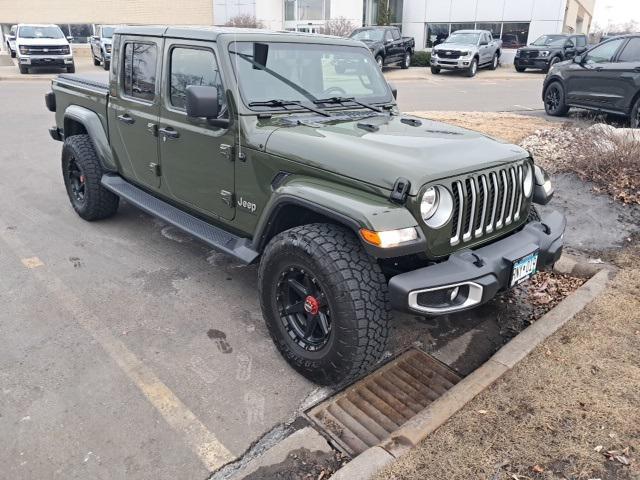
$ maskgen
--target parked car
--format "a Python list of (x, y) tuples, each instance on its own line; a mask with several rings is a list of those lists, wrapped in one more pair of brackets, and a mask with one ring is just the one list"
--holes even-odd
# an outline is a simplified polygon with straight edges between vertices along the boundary
[(412, 56), (415, 50), (415, 41), (413, 37), (402, 37), (399, 28), (387, 26), (373, 26), (371, 27), (365, 27), (354, 30), (350, 36), (351, 39), (361, 41), (370, 49), (380, 68), (387, 65), (398, 64), (404, 69), (409, 69)]
[(109, 70), (111, 57), (112, 40), (113, 34), (117, 26), (115, 25), (101, 25), (97, 27), (96, 35), (91, 38), (91, 49), (94, 65), (97, 66), (102, 65), (105, 70)]
[(516, 52), (514, 63), (516, 71), (523, 72), (528, 68), (540, 69), (546, 72), (557, 63), (574, 58), (577, 55), (583, 54), (587, 49), (587, 39), (586, 35), (572, 35), (558, 34), (556, 35), (542, 35), (527, 47), (520, 48)]
[(572, 61), (563, 62), (555, 65), (549, 72), (545, 80), (542, 95), (547, 114), (554, 116), (565, 116), (572, 106), (596, 111), (622, 115), (630, 118), (632, 127), (640, 129), (640, 35), (628, 35), (614, 38), (593, 47), (583, 55), (575, 57)]
[(65, 37), (61, 29), (57, 25), (19, 24), (17, 27), (16, 44), (17, 56), (20, 73), (24, 74), (28, 72), (30, 68), (43, 67), (57, 67), (66, 69), (68, 73), (75, 73), (75, 65), (69, 41), (73, 37)]
[[(59, 75), (46, 97), (47, 107), (56, 113), (51, 137), (62, 142), (62, 174), (71, 204), (80, 217), (90, 222), (114, 216), (120, 198), (191, 234), (244, 264), (259, 263), (257, 287), (263, 314), (272, 337), (287, 362), (315, 383), (330, 384), (357, 378), (382, 357), (389, 334), (392, 308), (419, 315), (444, 315), (476, 307), (556, 262), (561, 254), (565, 219), (558, 211), (539, 217), (532, 203), (547, 203), (553, 192), (550, 181), (525, 150), (458, 127), (400, 114), (392, 91), (364, 44), (349, 39), (236, 29), (143, 26), (119, 28), (114, 36), (109, 84), (89, 76)], [(327, 58), (347, 59), (357, 67), (338, 76), (328, 65)]]
[(484, 30), (460, 30), (453, 33), (442, 43), (432, 49), (431, 64), (431, 74), (439, 74), (442, 69), (455, 70), (463, 70), (467, 76), (472, 77), (476, 75), (478, 68), (487, 67), (494, 70), (498, 67), (502, 50), (502, 41), (498, 39), (493, 39), (491, 32)]
[(15, 58), (16, 56), (16, 35), (17, 25), (13, 25), (10, 30), (10, 32), (6, 37), (6, 42), (7, 50), (10, 54), (11, 58)]

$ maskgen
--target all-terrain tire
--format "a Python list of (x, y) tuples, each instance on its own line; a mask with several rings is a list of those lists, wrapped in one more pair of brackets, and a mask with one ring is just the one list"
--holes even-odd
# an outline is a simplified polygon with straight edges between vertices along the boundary
[[(294, 369), (313, 382), (324, 385), (330, 385), (349, 382), (363, 375), (381, 358), (386, 346), (389, 333), (390, 307), (386, 279), (379, 266), (364, 250), (360, 242), (352, 232), (340, 226), (327, 224), (310, 224), (287, 230), (274, 237), (265, 249), (259, 268), (259, 287), (262, 312), (273, 340), (282, 355)], [(292, 268), (314, 277), (322, 290), (330, 321), (330, 328), (325, 345), (315, 351), (307, 351), (291, 333), (290, 317), (280, 310), (278, 295), (285, 276)]]
[[(117, 211), (119, 203), (119, 197), (102, 186), (101, 180), (104, 170), (95, 151), (92, 141), (88, 135), (75, 135), (65, 139), (62, 152), (62, 170), (65, 186), (72, 205), (74, 209), (80, 217), (88, 221), (100, 220), (113, 216)], [(79, 200), (73, 192), (70, 172), (77, 167), (78, 172), (82, 175), (83, 193), (83, 201)]]

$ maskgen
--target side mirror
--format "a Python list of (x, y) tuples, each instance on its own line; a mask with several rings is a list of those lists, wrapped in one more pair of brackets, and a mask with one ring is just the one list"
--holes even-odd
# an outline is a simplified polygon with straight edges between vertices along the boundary
[(394, 83), (389, 82), (388, 84), (391, 90), (393, 97), (397, 100), (398, 89), (397, 88)]
[(68, 36), (66, 37), (67, 41), (69, 41), (70, 42), (74, 40), (74, 37), (72, 36)]
[(203, 118), (207, 119), (208, 123), (213, 126), (224, 128), (228, 127), (230, 123), (228, 119), (217, 119), (220, 112), (220, 107), (218, 97), (218, 88), (211, 86), (199, 86), (191, 85), (186, 88), (186, 112), (188, 117), (195, 118)]
[(574, 57), (574, 63), (576, 63), (582, 65), (583, 63), (584, 57), (580, 55)]

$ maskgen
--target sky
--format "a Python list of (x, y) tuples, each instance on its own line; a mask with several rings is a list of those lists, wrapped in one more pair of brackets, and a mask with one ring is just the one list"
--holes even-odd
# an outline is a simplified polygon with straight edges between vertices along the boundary
[(623, 24), (632, 20), (640, 23), (640, 0), (596, 0), (596, 4), (594, 16), (594, 23), (598, 25), (605, 26), (610, 22), (613, 24)]

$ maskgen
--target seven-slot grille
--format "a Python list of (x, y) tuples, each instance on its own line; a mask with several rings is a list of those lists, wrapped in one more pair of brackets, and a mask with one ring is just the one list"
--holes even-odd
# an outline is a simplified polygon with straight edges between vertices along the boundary
[(452, 222), (452, 232), (450, 242), (452, 246), (480, 238), (486, 235), (499, 230), (519, 220), (524, 198), (522, 186), (527, 163), (520, 163), (503, 168), (479, 173), (465, 179), (454, 181), (451, 185), (454, 201), (454, 206)]

